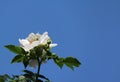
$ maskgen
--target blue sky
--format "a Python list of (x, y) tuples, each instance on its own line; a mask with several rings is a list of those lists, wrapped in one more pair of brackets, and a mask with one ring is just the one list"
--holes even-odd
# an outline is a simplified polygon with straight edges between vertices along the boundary
[[(82, 63), (81, 67), (77, 68), (73, 71), (64, 66), (62, 70), (58, 67), (51, 61), (50, 61), (42, 66), (41, 73), (45, 75), (50, 78), (53, 82), (109, 82), (120, 82), (120, 77), (119, 79), (120, 73), (120, 29), (120, 1), (118, 0), (0, 0), (0, 29), (1, 27), (0, 34), (0, 74), (6, 74), (4, 73), (15, 74), (20, 74), (23, 68), (22, 64), (10, 64), (11, 59), (15, 56), (15, 55), (4, 48), (4, 45), (11, 44), (19, 45), (18, 39), (27, 37), (29, 33), (33, 32), (38, 33), (36, 32), (42, 33), (46, 31), (48, 31), (50, 35), (54, 42), (58, 43), (58, 46), (52, 49), (52, 51), (57, 53), (60, 57), (64, 57), (71, 56), (78, 58)], [(29, 68), (27, 68), (31, 70), (33, 69)], [(37, 70), (32, 70), (35, 71)]]

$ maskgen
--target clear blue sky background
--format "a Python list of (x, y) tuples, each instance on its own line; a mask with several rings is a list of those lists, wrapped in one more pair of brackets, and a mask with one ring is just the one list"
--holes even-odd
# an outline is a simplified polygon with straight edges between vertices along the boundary
[[(37, 32), (42, 33), (46, 31), (48, 31), (50, 36), (52, 37), (53, 41), (59, 44), (60, 45), (55, 48), (51, 50), (55, 52), (61, 57), (63, 57), (72, 56), (77, 58), (82, 62), (82, 66), (80, 68), (76, 68), (75, 71), (71, 71), (71, 70), (64, 66), (62, 70), (58, 67), (51, 61), (50, 61), (42, 66), (41, 72), (48, 77), (54, 82), (120, 82), (120, 1), (118, 0), (0, 0), (0, 56), (0, 74), (6, 74), (4, 73), (15, 74), (20, 74), (23, 68), (22, 64), (10, 64), (11, 59), (15, 56), (15, 55), (4, 48), (4, 45), (8, 44), (12, 44), (19, 45), (18, 39), (27, 37), (28, 34), (32, 32)], [(32, 70), (35, 71), (37, 70)]]

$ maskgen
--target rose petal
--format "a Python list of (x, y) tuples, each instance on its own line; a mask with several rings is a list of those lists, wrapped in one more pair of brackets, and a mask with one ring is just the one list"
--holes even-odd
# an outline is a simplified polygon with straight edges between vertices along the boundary
[(37, 33), (36, 34), (37, 38), (39, 39), (41, 36), (41, 34)]
[(30, 33), (28, 37), (26, 39), (30, 42), (31, 42), (35, 41), (37, 37), (34, 33)]
[(58, 44), (55, 43), (53, 44), (48, 45), (50, 46), (50, 48), (57, 46)]
[(28, 40), (24, 39), (19, 39), (19, 41), (21, 45), (21, 46), (25, 46), (30, 44), (30, 42)]
[(31, 43), (31, 45), (34, 49), (34, 47), (39, 45), (39, 41), (35, 41)]
[(41, 36), (39, 40), (40, 42), (40, 44), (46, 44), (49, 38), (50, 39), (49, 35), (48, 37), (48, 32), (44, 32), (42, 36)]

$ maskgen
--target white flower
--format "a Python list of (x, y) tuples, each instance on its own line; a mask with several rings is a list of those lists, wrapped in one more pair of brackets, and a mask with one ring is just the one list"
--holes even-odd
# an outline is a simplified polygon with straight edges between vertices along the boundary
[(19, 76), (18, 79), (19, 79), (18, 82), (28, 82), (24, 80), (25, 78), (25, 76)]
[[(48, 40), (51, 40), (49, 36), (48, 37), (48, 32), (44, 32), (42, 35), (38, 33), (34, 34), (35, 33), (30, 33), (28, 37), (25, 39), (19, 39), (19, 41), (21, 45), (22, 48), (26, 51), (28, 51), (33, 48), (39, 45), (43, 45), (47, 44)], [(51, 48), (57, 46), (57, 44), (56, 43), (52, 44), (51, 42), (50, 47)]]
[(19, 76), (19, 78), (20, 80), (25, 78), (25, 76)]
[[(42, 45), (48, 44), (46, 43), (50, 40), (51, 41), (50, 37), (48, 36), (48, 32), (44, 32), (42, 35), (38, 33), (34, 34), (35, 33), (30, 33), (28, 37), (25, 39), (19, 39), (20, 44), (22, 48), (26, 51), (28, 51), (32, 49), (37, 46)], [(33, 59), (29, 61), (29, 66), (33, 68), (34, 68), (38, 65), (38, 61), (37, 60), (33, 60)], [(57, 44), (56, 43), (52, 44), (52, 43), (48, 46), (51, 48), (57, 46)]]

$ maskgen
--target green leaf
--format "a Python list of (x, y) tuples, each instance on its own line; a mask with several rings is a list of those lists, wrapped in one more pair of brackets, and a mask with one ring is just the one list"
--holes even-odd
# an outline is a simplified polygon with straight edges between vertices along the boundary
[(48, 81), (50, 80), (43, 75), (38, 75), (38, 77), (42, 78)]
[(54, 53), (51, 53), (49, 57), (48, 55), (48, 60), (51, 59), (55, 59), (59, 57)]
[(26, 54), (25, 50), (21, 47), (20, 46), (10, 45), (6, 45), (5, 47), (11, 51), (16, 54), (23, 55), (21, 54)]
[(64, 62), (64, 58), (55, 58), (54, 61), (60, 68), (62, 68), (64, 63), (63, 60)]
[(29, 57), (27, 56), (25, 56), (23, 60), (24, 67), (26, 68), (28, 66), (29, 62)]
[[(24, 75), (27, 81), (28, 82), (35, 82), (35, 76), (30, 74), (27, 74), (27, 73), (23, 75), (23, 77)], [(23, 80), (23, 82), (24, 82), (24, 81)], [(26, 81), (25, 80), (25, 82), (26, 82)]]
[(23, 72), (27, 73), (28, 74), (33, 75), (35, 74), (31, 71), (27, 70), (23, 70)]
[(26, 73), (22, 76), (26, 76), (24, 77), (30, 81), (26, 81), (29, 82), (35, 82), (36, 78), (35, 72), (34, 74), (32, 71), (27, 70), (23, 70), (24, 73)]
[(18, 63), (23, 61), (23, 55), (17, 55), (12, 59), (11, 63)]
[(44, 82), (40, 79), (38, 79), (37, 82)]
[(68, 57), (64, 59), (64, 62), (66, 65), (67, 66), (73, 70), (74, 70), (74, 66), (77, 67), (78, 67), (82, 64), (75, 58), (71, 57)]
[(8, 80), (10, 78), (9, 75), (5, 74), (4, 75), (0, 75), (0, 82), (4, 82)]

